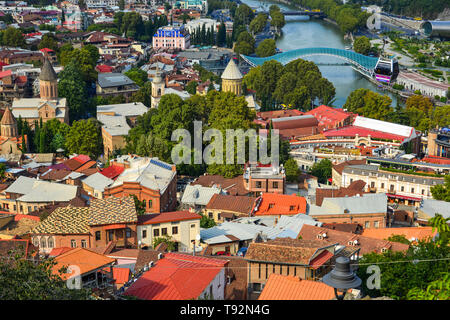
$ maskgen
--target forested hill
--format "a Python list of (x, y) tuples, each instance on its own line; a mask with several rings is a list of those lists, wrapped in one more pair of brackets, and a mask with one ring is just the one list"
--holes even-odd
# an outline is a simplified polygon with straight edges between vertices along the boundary
[(421, 17), (424, 19), (435, 19), (442, 12), (447, 8), (450, 8), (450, 0), (351, 0), (348, 2), (356, 3), (364, 6), (373, 4), (375, 5), (382, 6), (384, 11), (400, 15), (411, 17)]

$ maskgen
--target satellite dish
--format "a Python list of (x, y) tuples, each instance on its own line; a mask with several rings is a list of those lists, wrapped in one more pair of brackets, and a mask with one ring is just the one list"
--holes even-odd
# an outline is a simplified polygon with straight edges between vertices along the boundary
[(200, 234), (197, 234), (195, 238), (198, 242), (199, 240), (200, 242), (201, 238)]

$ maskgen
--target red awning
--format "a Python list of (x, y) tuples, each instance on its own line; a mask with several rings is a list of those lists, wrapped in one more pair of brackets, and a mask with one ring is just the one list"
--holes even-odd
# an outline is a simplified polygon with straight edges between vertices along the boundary
[(113, 225), (109, 225), (104, 228), (104, 230), (122, 229), (126, 228), (126, 224), (111, 224)]
[(330, 252), (326, 250), (325, 250), (322, 252), (315, 258), (311, 261), (310, 265), (313, 269), (317, 269), (327, 262), (327, 261), (333, 257), (333, 253)]
[(420, 201), (423, 199), (419, 198), (406, 196), (400, 195), (391, 194), (387, 193), (386, 195), (391, 198), (403, 199), (405, 200), (416, 201)]

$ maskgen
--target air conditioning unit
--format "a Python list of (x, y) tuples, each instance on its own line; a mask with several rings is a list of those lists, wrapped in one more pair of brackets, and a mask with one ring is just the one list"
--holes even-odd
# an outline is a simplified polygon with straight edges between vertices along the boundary
[(153, 267), (154, 263), (155, 262), (151, 261), (148, 263), (148, 268), (149, 268)]
[(163, 254), (161, 253), (159, 253), (158, 256), (158, 260), (163, 258)]

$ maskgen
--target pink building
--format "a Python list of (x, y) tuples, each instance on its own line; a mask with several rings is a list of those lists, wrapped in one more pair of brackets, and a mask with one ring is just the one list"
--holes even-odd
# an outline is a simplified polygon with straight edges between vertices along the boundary
[(186, 49), (190, 47), (190, 35), (187, 30), (185, 30), (183, 26), (179, 27), (169, 26), (159, 28), (153, 37), (153, 48), (181, 49), (182, 50)]

